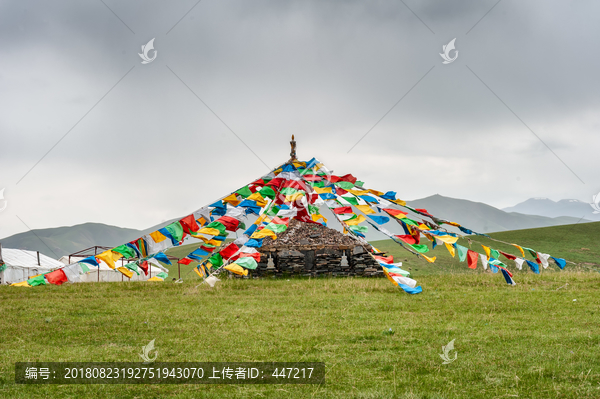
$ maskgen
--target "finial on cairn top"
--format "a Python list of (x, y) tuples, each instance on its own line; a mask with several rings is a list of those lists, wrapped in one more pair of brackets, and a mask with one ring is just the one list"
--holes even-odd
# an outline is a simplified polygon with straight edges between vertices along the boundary
[(295, 135), (292, 135), (292, 139), (290, 142), (291, 147), (290, 158), (291, 156), (290, 161), (297, 161), (296, 154), (296, 142), (294, 136)]

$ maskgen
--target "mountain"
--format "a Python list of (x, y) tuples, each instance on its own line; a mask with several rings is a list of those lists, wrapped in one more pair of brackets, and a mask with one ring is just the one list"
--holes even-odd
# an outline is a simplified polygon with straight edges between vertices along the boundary
[[(97, 223), (88, 223), (67, 227), (52, 228), (35, 230), (18, 234), (0, 240), (4, 248), (17, 248), (38, 251), (46, 255), (57, 259), (64, 255), (70, 254), (95, 245), (106, 246), (117, 246), (130, 241), (164, 226), (175, 220), (175, 218), (144, 230), (129, 229)], [(581, 216), (577, 217), (562, 216), (558, 217), (551, 217), (504, 211), (482, 203), (434, 195), (429, 197), (407, 202), (411, 206), (417, 208), (424, 208), (437, 217), (457, 222), (475, 231), (485, 233), (553, 226), (588, 222), (588, 220), (580, 220)], [(329, 226), (341, 230), (341, 226), (335, 222), (335, 218), (331, 212), (324, 210), (323, 214), (330, 220)], [(402, 234), (402, 230), (397, 223), (389, 223), (384, 226), (395, 234)], [(376, 233), (370, 230), (367, 234), (367, 239), (381, 239), (381, 233)]]
[(110, 246), (114, 247), (133, 240), (141, 236), (142, 232), (138, 230), (118, 227), (97, 223), (86, 223), (73, 226), (32, 230), (27, 232), (17, 234), (0, 240), (4, 248), (12, 248), (27, 249), (39, 252), (56, 259), (61, 257), (96, 245), (103, 246)]
[(564, 199), (556, 202), (547, 198), (531, 198), (512, 207), (502, 209), (507, 212), (516, 212), (524, 214), (545, 216), (555, 218), (553, 217), (567, 216), (574, 217), (578, 219), (583, 218), (592, 221), (600, 221), (600, 214), (594, 214), (593, 209), (589, 203), (574, 199)]
[[(406, 202), (411, 206), (415, 208), (425, 208), (432, 214), (440, 218), (456, 222), (472, 230), (485, 233), (562, 225), (570, 224), (574, 224), (580, 221), (581, 215), (577, 217), (561, 216), (563, 217), (550, 217), (503, 211), (487, 204), (460, 199), (445, 197), (438, 195), (434, 195), (426, 198)], [(590, 221), (583, 219), (580, 223)]]

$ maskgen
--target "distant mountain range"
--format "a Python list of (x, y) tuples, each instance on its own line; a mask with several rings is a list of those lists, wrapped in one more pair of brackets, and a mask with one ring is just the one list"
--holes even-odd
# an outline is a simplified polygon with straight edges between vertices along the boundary
[(512, 207), (502, 209), (506, 212), (516, 212), (531, 215), (536, 215), (550, 217), (570, 216), (578, 219), (582, 219), (593, 221), (600, 221), (600, 213), (596, 214), (593, 213), (594, 210), (589, 203), (574, 199), (564, 199), (556, 202), (547, 198), (531, 198)]
[[(475, 231), (485, 233), (581, 223), (599, 219), (597, 215), (591, 214), (592, 208), (583, 202), (573, 203), (560, 209), (570, 209), (569, 215), (556, 215), (552, 210), (553, 204), (561, 204), (568, 199), (556, 203), (550, 200), (528, 200), (514, 207), (501, 210), (482, 203), (434, 195), (429, 197), (407, 202), (411, 207), (424, 208), (438, 217), (459, 223)], [(35, 250), (55, 259), (95, 245), (114, 247), (133, 240), (172, 222), (168, 221), (144, 230), (129, 229), (97, 223), (88, 223), (67, 227), (40, 229), (17, 234), (0, 240), (3, 247)], [(396, 234), (400, 234), (399, 227), (388, 224), (385, 226)], [(588, 214), (582, 213), (585, 209), (581, 204), (586, 205), (589, 210)], [(548, 212), (544, 215), (529, 212), (542, 212)], [(585, 219), (580, 219), (585, 214)]]

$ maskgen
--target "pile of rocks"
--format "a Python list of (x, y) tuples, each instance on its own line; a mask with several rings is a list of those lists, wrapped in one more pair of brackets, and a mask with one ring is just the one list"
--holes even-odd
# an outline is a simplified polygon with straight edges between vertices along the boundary
[(263, 242), (263, 248), (273, 247), (278, 248), (283, 248), (291, 246), (304, 245), (339, 246), (353, 246), (357, 245), (358, 241), (351, 237), (343, 234), (338, 231), (319, 224), (301, 222), (291, 218), (287, 230), (277, 235), (277, 239), (274, 240), (269, 237), (265, 238)]

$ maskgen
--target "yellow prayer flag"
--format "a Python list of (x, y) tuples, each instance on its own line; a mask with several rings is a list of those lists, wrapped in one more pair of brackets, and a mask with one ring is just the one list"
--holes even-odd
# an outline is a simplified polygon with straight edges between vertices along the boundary
[(247, 198), (248, 200), (252, 200), (256, 201), (257, 205), (261, 207), (261, 208), (267, 205), (267, 202), (258, 191), (254, 193)]
[(371, 189), (368, 190), (368, 191), (373, 194), (377, 196), (381, 196), (385, 194), (384, 192), (383, 194), (383, 192)]
[(491, 258), (490, 247), (484, 246), (485, 245), (481, 245), (485, 252), (488, 259), (490, 259)]
[(420, 256), (421, 256), (425, 259), (430, 263), (434, 263), (436, 259), (436, 257), (431, 257), (431, 258), (423, 254), (420, 254)]
[(444, 244), (453, 258), (455, 257), (455, 253), (456, 253), (455, 249), (451, 244), (445, 243)]
[(198, 231), (198, 233), (210, 235), (215, 236), (221, 235), (219, 230), (214, 228), (204, 227)]
[(116, 268), (116, 270), (117, 270), (129, 278), (132, 278), (133, 276), (133, 272), (129, 269), (123, 266)]
[(201, 217), (197, 219), (196, 218), (196, 222), (197, 222), (199, 226), (202, 226), (206, 224), (208, 222), (203, 218), (205, 217)]
[(366, 219), (366, 217), (361, 214), (357, 218), (344, 222), (348, 225), (357, 225), (365, 221)]
[(223, 241), (220, 241), (215, 239), (211, 239), (206, 243), (211, 244), (217, 246), (217, 247), (221, 245)]
[(197, 233), (192, 232), (192, 237), (199, 239), (205, 242), (206, 243), (208, 243), (209, 239)]
[(320, 219), (323, 219), (326, 224), (327, 222), (327, 220), (323, 215), (319, 214), (312, 214), (311, 217), (314, 222), (316, 222)]
[(251, 238), (256, 239), (264, 238), (266, 237), (270, 237), (274, 240), (278, 238), (277, 237), (275, 233), (271, 230), (264, 228), (261, 230), (256, 231), (252, 234)]
[(396, 200), (389, 200), (392, 202), (402, 206), (406, 206), (406, 202), (402, 200), (398, 199), (394, 199)]
[(115, 261), (119, 260), (123, 255), (119, 253), (115, 252), (112, 251), (112, 250), (108, 250), (98, 255), (95, 255), (95, 257), (103, 261), (112, 269), (115, 269)]
[(304, 194), (303, 192), (296, 192), (296, 193), (289, 195), (286, 196), (285, 201), (288, 202), (295, 202), (295, 201), (305, 195)]
[(332, 191), (331, 187), (326, 187), (322, 188), (318, 187), (313, 187), (314, 190), (317, 194), (332, 193)]
[(167, 237), (157, 230), (149, 234), (156, 243), (159, 243), (165, 240)]
[(248, 275), (248, 271), (242, 267), (234, 263), (224, 267), (224, 269), (232, 272), (236, 274), (246, 276)]
[(21, 281), (23, 282), (15, 283), (14, 283), (9, 286), (22, 287), (32, 287), (26, 282), (28, 281)]
[(373, 214), (375, 213), (369, 205), (355, 205), (355, 207), (365, 214)]
[(271, 222), (271, 218), (269, 218), (266, 214), (262, 214), (262, 215), (258, 217), (254, 224), (260, 225), (262, 222), (270, 223)]
[(295, 161), (297, 162), (293, 162), (293, 165), (297, 168), (306, 168), (306, 162)]
[(351, 189), (346, 191), (358, 196), (361, 195), (367, 195), (371, 193), (367, 190), (359, 190)]
[(513, 246), (517, 248), (518, 248), (521, 253), (524, 258), (525, 256), (525, 255), (524, 251), (522, 247), (516, 244), (510, 244)]
[(155, 276), (153, 277), (146, 280), (147, 281), (151, 281), (156, 282), (154, 281), (162, 282), (165, 280), (159, 277)]
[(419, 228), (422, 230), (431, 230), (428, 226), (422, 223), (420, 225), (419, 223)]
[(235, 207), (237, 207), (240, 203), (241, 202), (237, 197), (235, 193), (233, 193), (223, 199), (223, 201), (228, 203)]
[(447, 244), (453, 244), (457, 242), (458, 238), (459, 237), (455, 237), (448, 235), (445, 235), (441, 236), (435, 236), (435, 238)]

